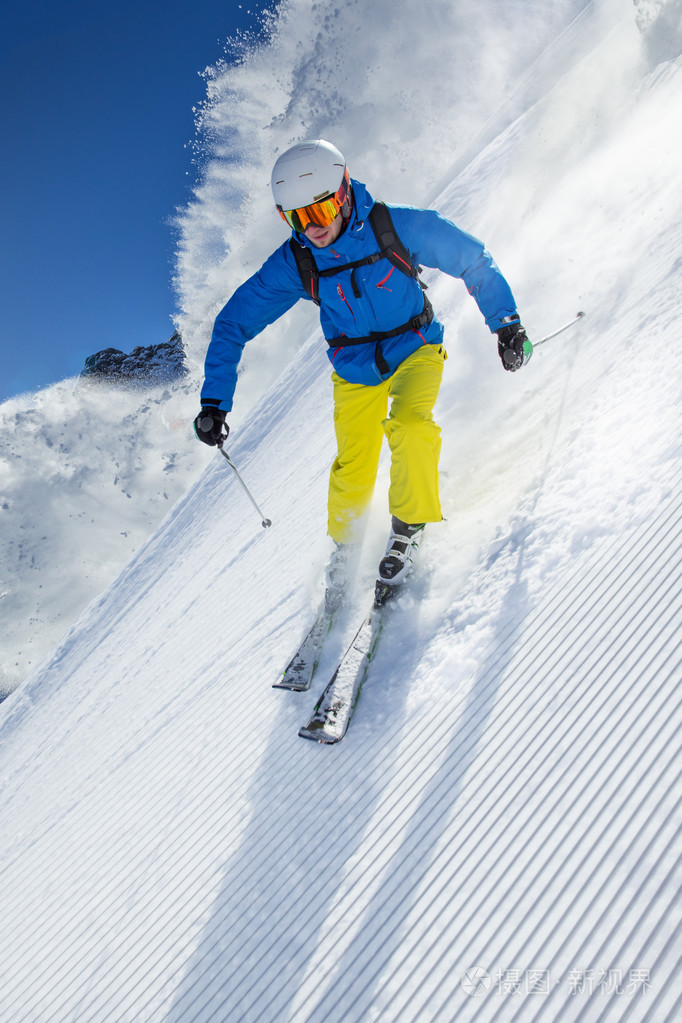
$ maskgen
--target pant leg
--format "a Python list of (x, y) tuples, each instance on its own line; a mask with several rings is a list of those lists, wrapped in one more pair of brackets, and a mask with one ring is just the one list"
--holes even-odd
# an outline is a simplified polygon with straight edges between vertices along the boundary
[(389, 496), (389, 511), (406, 523), (415, 523), (441, 521), (442, 515), (439, 497), (438, 467), (441, 444), (441, 430), (431, 417), (439, 391), (446, 354), (443, 346), (427, 345), (415, 352), (401, 364), (389, 382), (390, 414), (383, 424), (391, 452), (391, 466)]
[(334, 371), (332, 378), (334, 389), (334, 421), (337, 444), (337, 454), (330, 471), (328, 507), (328, 533), (337, 542), (352, 542), (360, 539), (361, 519), (372, 499), (383, 439), (382, 423), (386, 416), (388, 404), (388, 382), (373, 386), (353, 384), (343, 380)]

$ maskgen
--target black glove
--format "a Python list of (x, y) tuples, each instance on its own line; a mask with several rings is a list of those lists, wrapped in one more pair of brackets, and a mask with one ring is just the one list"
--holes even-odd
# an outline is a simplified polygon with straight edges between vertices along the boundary
[(496, 332), (498, 339), (498, 350), (504, 369), (513, 372), (521, 368), (530, 359), (532, 352), (532, 345), (528, 338), (525, 330), (518, 319), (506, 324)]
[(195, 434), (199, 440), (210, 446), (222, 446), (222, 442), (226, 439), (229, 433), (229, 428), (226, 423), (226, 412), (216, 406), (210, 405), (204, 405), (194, 421)]

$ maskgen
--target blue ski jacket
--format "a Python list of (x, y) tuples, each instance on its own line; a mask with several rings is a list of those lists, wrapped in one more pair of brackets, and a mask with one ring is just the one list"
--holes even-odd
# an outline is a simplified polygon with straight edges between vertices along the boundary
[[(332, 366), (341, 377), (351, 383), (376, 385), (393, 374), (399, 365), (423, 344), (441, 344), (444, 328), (435, 316), (428, 326), (381, 341), (381, 355), (389, 371), (382, 374), (375, 362), (376, 346), (373, 342), (334, 348), (335, 337), (363, 337), (377, 331), (389, 331), (423, 312), (423, 293), (418, 281), (395, 268), (386, 258), (355, 270), (355, 289), (350, 280), (351, 270), (319, 279), (320, 320)], [(237, 369), (245, 344), (285, 313), (301, 298), (311, 300), (303, 287), (289, 239), (270, 256), (260, 269), (236, 290), (216, 318), (205, 362), (205, 378), (200, 400), (216, 404), (230, 412), (237, 380)], [(516, 314), (516, 305), (510, 287), (482, 243), (434, 211), (406, 206), (388, 205), (396, 233), (411, 256), (413, 266), (435, 267), (455, 278), (462, 278), (492, 333), (501, 327), (503, 319)], [(319, 271), (376, 254), (379, 248), (367, 216), (374, 202), (363, 183), (352, 180), (353, 210), (348, 225), (337, 241), (325, 248), (315, 248), (304, 235), (293, 233), (298, 242), (312, 249)]]

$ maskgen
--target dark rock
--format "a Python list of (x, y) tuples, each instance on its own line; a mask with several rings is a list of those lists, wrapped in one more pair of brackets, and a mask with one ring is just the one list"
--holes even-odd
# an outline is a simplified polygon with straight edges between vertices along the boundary
[(143, 386), (155, 386), (169, 383), (187, 375), (189, 371), (185, 361), (185, 352), (179, 333), (174, 333), (167, 342), (155, 345), (135, 347), (128, 355), (114, 348), (107, 348), (87, 358), (79, 379), (88, 382), (103, 382), (128, 387)]

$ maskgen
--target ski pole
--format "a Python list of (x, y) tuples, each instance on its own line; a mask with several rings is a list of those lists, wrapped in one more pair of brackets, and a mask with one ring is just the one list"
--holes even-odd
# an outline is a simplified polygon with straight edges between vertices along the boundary
[(533, 349), (534, 349), (568, 329), (578, 322), (581, 319), (585, 316), (584, 312), (580, 310), (573, 319), (561, 327), (537, 341), (532, 342)]
[(233, 471), (247, 495), (249, 499), (261, 518), (261, 523), (264, 528), (270, 527), (272, 524), (271, 520), (265, 517), (236, 467), (227, 452), (224, 450), (222, 440), (226, 439), (225, 437), (217, 444), (220, 451)]

